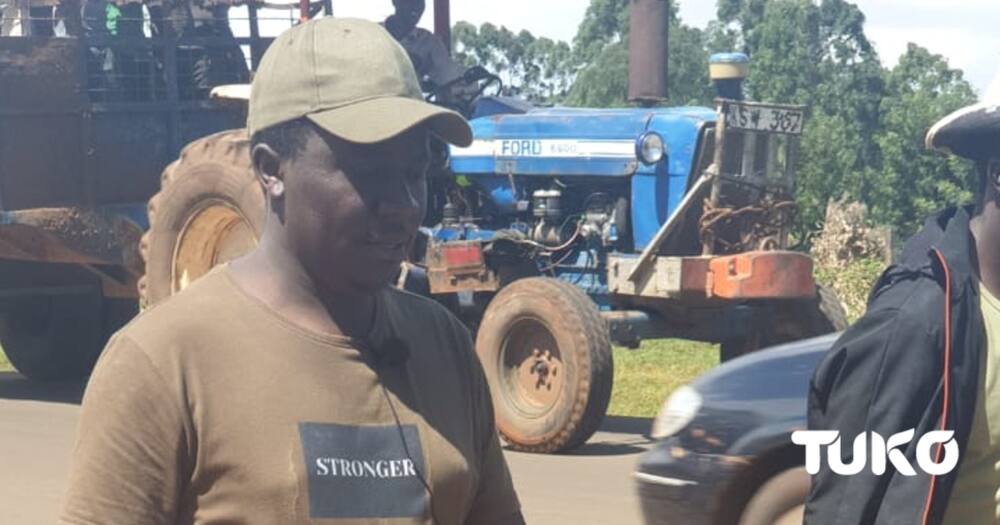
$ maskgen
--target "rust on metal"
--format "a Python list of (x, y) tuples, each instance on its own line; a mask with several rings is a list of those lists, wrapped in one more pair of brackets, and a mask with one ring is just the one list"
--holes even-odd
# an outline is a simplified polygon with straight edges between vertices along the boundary
[(136, 251), (142, 231), (138, 226), (123, 218), (96, 210), (80, 208), (40, 208), (27, 210), (0, 212), (0, 252), (7, 259), (65, 263), (83, 263), (113, 265), (120, 265), (138, 274), (142, 274), (142, 263)]
[(716, 297), (727, 299), (735, 299), (810, 298), (815, 296), (816, 290), (812, 274), (813, 267), (811, 258), (806, 254), (784, 251), (758, 251), (713, 258), (710, 263), (709, 279), (711, 294)]
[(432, 293), (453, 293), (461, 291), (470, 291), (491, 292), (499, 289), (499, 281), (495, 273), (486, 267), (482, 244), (478, 241), (456, 241), (443, 243), (428, 243), (426, 256), (428, 281)]
[(638, 261), (635, 257), (610, 256), (608, 263), (608, 287), (612, 294), (668, 299), (673, 298), (740, 300), (747, 299), (806, 298), (815, 296), (815, 284), (812, 277), (812, 260), (805, 254), (787, 251), (759, 250), (739, 254), (715, 257), (707, 256), (677, 257), (657, 256), (637, 282), (627, 278)]
[(650, 106), (665, 100), (667, 96), (667, 70), (669, 11), (669, 2), (665, 0), (631, 0), (630, 20), (628, 100), (646, 106)]
[[(136, 296), (136, 282), (145, 270), (137, 249), (142, 232), (140, 227), (124, 218), (99, 211), (80, 208), (42, 208), (38, 209), (0, 212), (0, 253), (4, 259), (50, 263), (76, 264), (88, 269), (101, 279), (104, 295), (111, 297), (131, 298)], [(125, 271), (113, 271), (108, 268), (120, 268)]]
[(710, 246), (713, 254), (729, 254), (742, 253), (755, 250), (774, 250), (784, 248), (785, 234), (794, 220), (798, 207), (795, 202), (787, 198), (768, 196), (753, 204), (737, 208), (714, 205), (711, 199), (706, 199), (703, 205), (703, 213), (699, 223), (699, 232), (703, 245)]
[(561, 355), (553, 337), (540, 322), (532, 321), (520, 331), (514, 330), (511, 334), (512, 343), (506, 346), (503, 358), (506, 375), (519, 406), (524, 412), (543, 414), (555, 405), (562, 392), (564, 377)]

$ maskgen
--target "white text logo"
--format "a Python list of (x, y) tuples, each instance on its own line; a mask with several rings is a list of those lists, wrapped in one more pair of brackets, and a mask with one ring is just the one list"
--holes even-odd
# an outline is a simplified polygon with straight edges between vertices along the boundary
[[(901, 475), (914, 476), (916, 472), (899, 447), (909, 444), (914, 438), (915, 430), (911, 429), (891, 435), (887, 440), (879, 434), (874, 432), (858, 434), (853, 443), (853, 459), (847, 463), (843, 461), (841, 451), (841, 439), (838, 431), (794, 431), (791, 437), (793, 443), (805, 446), (806, 459), (805, 468), (809, 474), (817, 474), (821, 467), (821, 449), (826, 445), (828, 466), (834, 473), (847, 476), (857, 474), (865, 469), (870, 453), (872, 474), (883, 475), (889, 462)], [(953, 437), (954, 431), (932, 431), (921, 436), (916, 446), (916, 458), (919, 468), (929, 475), (941, 475), (950, 472), (957, 466), (959, 458), (958, 446)], [(937, 444), (943, 444), (943, 453), (939, 463), (934, 456)]]

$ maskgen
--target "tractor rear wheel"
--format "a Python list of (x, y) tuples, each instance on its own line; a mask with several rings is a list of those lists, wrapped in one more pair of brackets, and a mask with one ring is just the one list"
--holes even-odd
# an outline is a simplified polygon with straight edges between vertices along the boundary
[(581, 445), (596, 431), (603, 419), (611, 395), (613, 366), (610, 340), (606, 323), (589, 297), (575, 286), (553, 278), (533, 277), (518, 280), (502, 289), (489, 304), (479, 326), (476, 347), (491, 389), (498, 430), (510, 447), (516, 450), (547, 453), (565, 451)]
[(88, 374), (110, 336), (138, 312), (135, 299), (115, 299), (102, 297), (98, 287), (91, 292), (53, 295), (40, 294), (20, 297), (7, 306), (0, 316), (0, 345), (14, 368), (29, 379), (43, 381), (74, 379)]
[(849, 324), (842, 303), (833, 291), (818, 284), (816, 297), (807, 300), (783, 301), (772, 306), (772, 315), (767, 319), (758, 319), (759, 325), (755, 326), (747, 336), (722, 342), (720, 346), (720, 360), (725, 361), (762, 348), (826, 334), (846, 329)]
[(166, 168), (161, 178), (161, 189), (149, 202), (148, 211), (150, 226), (141, 241), (140, 250), (146, 266), (146, 273), (139, 283), (141, 305), (152, 305), (180, 291), (217, 265), (244, 255), (255, 247), (266, 218), (266, 197), (250, 165), (249, 140), (246, 130), (231, 130), (214, 134), (193, 142), (184, 148), (179, 159)]

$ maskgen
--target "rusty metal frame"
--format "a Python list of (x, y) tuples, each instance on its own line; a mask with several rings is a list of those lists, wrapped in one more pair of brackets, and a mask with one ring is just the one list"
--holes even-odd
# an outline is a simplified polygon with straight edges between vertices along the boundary
[(428, 244), (425, 258), (429, 285), (431, 294), (453, 293), (466, 291), (477, 292), (494, 292), (500, 289), (500, 284), (497, 274), (487, 266), (484, 254), (477, 263), (450, 265), (446, 260), (445, 249), (464, 248), (477, 250), (483, 254), (483, 243), (479, 241), (452, 241), (450, 242), (432, 242)]
[(794, 299), (814, 297), (816, 292), (812, 272), (812, 260), (808, 255), (797, 252), (771, 250), (767, 251), (754, 251), (732, 255), (683, 257), (655, 256), (647, 271), (639, 271), (640, 279), (634, 280), (630, 277), (640, 261), (633, 256), (611, 255), (607, 267), (607, 280), (610, 294), (616, 295), (663, 299), (693, 299), (734, 301), (768, 299)]

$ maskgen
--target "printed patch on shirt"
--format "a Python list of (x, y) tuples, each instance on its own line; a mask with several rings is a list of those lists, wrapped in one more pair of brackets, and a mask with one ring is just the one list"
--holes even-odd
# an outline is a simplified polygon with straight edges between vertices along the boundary
[(418, 429), (413, 425), (402, 425), (402, 434), (395, 425), (383, 426), (355, 426), (335, 424), (303, 422), (299, 424), (300, 438), (304, 454), (308, 486), (310, 518), (374, 518), (421, 517), (426, 516), (427, 494), (418, 473), (425, 473)]

